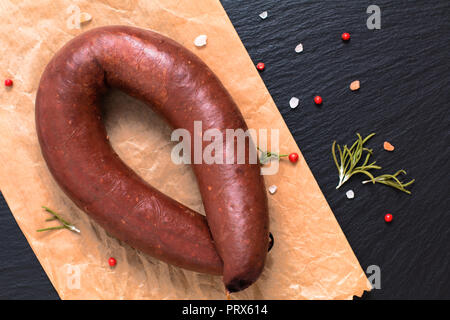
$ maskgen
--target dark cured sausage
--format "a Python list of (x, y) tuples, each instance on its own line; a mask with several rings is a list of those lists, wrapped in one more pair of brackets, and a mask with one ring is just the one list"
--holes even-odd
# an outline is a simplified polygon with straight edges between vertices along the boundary
[(101, 116), (99, 100), (109, 87), (115, 87), (147, 103), (164, 117), (173, 128), (185, 128), (193, 135), (194, 121), (202, 121), (202, 130), (217, 128), (223, 132), (227, 129), (247, 128), (242, 116), (233, 100), (216, 76), (198, 57), (174, 41), (154, 32), (123, 26), (111, 26), (91, 30), (73, 39), (56, 54), (43, 72), (36, 99), (36, 126), (42, 153), (54, 178), (69, 197), (111, 234), (143, 252), (174, 265), (199, 272), (222, 274), (227, 289), (231, 292), (242, 290), (254, 282), (262, 272), (268, 247), (268, 214), (266, 193), (258, 164), (193, 164), (204, 205), (207, 219), (153, 188), (122, 162), (109, 143)]

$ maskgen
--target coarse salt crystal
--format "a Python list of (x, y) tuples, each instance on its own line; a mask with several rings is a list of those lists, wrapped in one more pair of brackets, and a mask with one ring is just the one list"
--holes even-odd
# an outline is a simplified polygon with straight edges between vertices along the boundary
[(205, 46), (207, 42), (207, 36), (205, 35), (200, 35), (196, 37), (194, 41), (195, 46), (200, 47)]
[(354, 194), (353, 190), (348, 190), (346, 193), (346, 195), (348, 199), (352, 199), (354, 198)]
[(80, 23), (84, 23), (88, 22), (92, 20), (92, 16), (88, 13), (84, 12), (80, 14)]
[(360, 81), (358, 80), (354, 81), (350, 84), (350, 89), (353, 91), (359, 90), (360, 86)]
[(266, 19), (268, 17), (268, 13), (269, 12), (265, 11), (261, 13), (260, 12), (259, 17), (262, 19)]
[(385, 141), (383, 145), (384, 149), (387, 151), (394, 151), (395, 147), (390, 143), (387, 141)]
[(295, 52), (297, 53), (301, 53), (303, 50), (303, 46), (301, 43), (299, 44), (295, 47)]
[(275, 185), (271, 185), (268, 189), (270, 193), (270, 194), (274, 194), (277, 190), (277, 186)]
[(289, 102), (289, 104), (292, 109), (296, 108), (299, 104), (299, 99), (296, 97), (292, 97)]

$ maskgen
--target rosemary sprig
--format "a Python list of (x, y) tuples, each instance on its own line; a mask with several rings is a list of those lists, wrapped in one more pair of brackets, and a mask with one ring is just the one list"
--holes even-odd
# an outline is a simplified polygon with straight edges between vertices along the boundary
[(285, 154), (282, 154), (280, 155), (276, 153), (268, 151), (262, 151), (258, 146), (257, 148), (261, 153), (260, 157), (259, 158), (261, 164), (265, 164), (269, 162), (270, 160), (274, 159), (278, 160), (282, 157), (286, 157), (289, 155)]
[(406, 174), (406, 170), (400, 170), (393, 174), (394, 175), (388, 174), (384, 174), (374, 178), (374, 179), (362, 181), (363, 185), (370, 182), (375, 183), (379, 183), (384, 184), (388, 186), (393, 187), (404, 192), (411, 195), (411, 191), (407, 190), (405, 187), (409, 186), (415, 182), (415, 178), (410, 181), (406, 183), (401, 182), (397, 177), (398, 175), (402, 174)]
[(54, 227), (50, 227), (41, 229), (38, 229), (37, 232), (40, 232), (52, 230), (64, 229), (64, 228), (74, 232), (80, 233), (80, 230), (75, 227), (75, 226), (65, 220), (58, 214), (52, 210), (47, 207), (43, 206), (42, 207), (43, 209), (49, 213), (53, 215), (53, 217), (52, 218), (48, 218), (44, 221), (51, 221), (56, 220), (61, 221), (62, 225)]
[[(332, 145), (332, 155), (339, 173), (339, 181), (336, 189), (338, 189), (355, 174), (360, 173), (367, 175), (375, 184), (373, 175), (367, 170), (376, 169), (381, 169), (381, 166), (376, 165), (376, 161), (369, 163), (369, 159), (372, 154), (372, 149), (365, 148), (364, 145), (376, 133), (372, 133), (363, 139), (359, 133), (357, 133), (358, 138), (349, 149), (345, 144), (342, 149), (341, 146), (334, 141)], [(364, 152), (366, 152), (365, 159), (362, 165), (358, 165), (362, 157)], [(336, 146), (339, 153), (339, 163), (338, 161), (336, 153)]]
[[(353, 175), (359, 173), (367, 175), (370, 179), (362, 182), (364, 184), (371, 182), (374, 184), (379, 183), (395, 188), (408, 194), (412, 193), (405, 188), (415, 182), (414, 179), (406, 183), (404, 183), (397, 178), (401, 174), (406, 174), (406, 170), (400, 170), (393, 174), (385, 174), (375, 177), (372, 174), (369, 170), (374, 169), (381, 169), (381, 167), (377, 165), (375, 161), (369, 164), (369, 159), (372, 154), (372, 149), (365, 148), (364, 145), (376, 133), (372, 133), (363, 139), (359, 133), (357, 133), (358, 138), (349, 149), (345, 144), (342, 149), (334, 140), (332, 147), (332, 155), (339, 173), (339, 182), (336, 189), (338, 189)], [(364, 162), (360, 166), (359, 164), (363, 156), (364, 151), (366, 154)], [(339, 162), (336, 153), (336, 147), (337, 147), (339, 158)]]

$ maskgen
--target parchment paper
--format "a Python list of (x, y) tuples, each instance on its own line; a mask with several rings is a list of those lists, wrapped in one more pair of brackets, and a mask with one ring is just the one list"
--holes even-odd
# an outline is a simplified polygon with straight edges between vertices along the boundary
[[(0, 187), (16, 220), (58, 293), (62, 299), (225, 299), (221, 278), (192, 272), (173, 267), (140, 253), (110, 236), (69, 200), (54, 182), (41, 155), (35, 131), (34, 114), (35, 96), (41, 73), (55, 52), (74, 36), (93, 27), (115, 24), (121, 24), (153, 29), (174, 39), (199, 55), (220, 78), (239, 106), (250, 128), (276, 128), (280, 130), (280, 150), (287, 152), (299, 151), (295, 142), (219, 1), (215, 0), (180, 1), (176, 0), (144, 1), (119, 0), (75, 1), (12, 1), (0, 0), (0, 40), (1, 60), (0, 71), (2, 78), (13, 78), (13, 88), (0, 87)], [(277, 240), (269, 256), (265, 270), (256, 284), (241, 293), (234, 294), (231, 298), (250, 299), (349, 299), (370, 289), (369, 283), (304, 159), (301, 155), (297, 165), (283, 162), (277, 175), (266, 177), (266, 186), (278, 185), (278, 192), (269, 196), (271, 230)], [(203, 212), (200, 195), (191, 168), (186, 165), (177, 166), (170, 161), (170, 151), (174, 144), (170, 139), (171, 129), (145, 105), (119, 92), (112, 92), (105, 99), (105, 115), (107, 127), (113, 146), (125, 161), (149, 182), (169, 195), (196, 210)], [(41, 209), (42, 204), (52, 208), (81, 229), (81, 235), (65, 230), (37, 233), (36, 229), (51, 226), (55, 222), (44, 222), (50, 216)], [(80, 29), (69, 29), (74, 5), (92, 16), (92, 21), (83, 24)], [(209, 37), (206, 47), (196, 48), (192, 42), (199, 34), (205, 34)], [(115, 268), (109, 268), (107, 261), (111, 255), (119, 261)]]

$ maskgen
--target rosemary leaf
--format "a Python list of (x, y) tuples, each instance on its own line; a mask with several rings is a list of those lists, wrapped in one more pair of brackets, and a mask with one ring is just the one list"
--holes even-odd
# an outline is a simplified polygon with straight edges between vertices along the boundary
[(400, 170), (393, 174), (384, 174), (374, 178), (370, 180), (366, 180), (362, 182), (364, 184), (370, 182), (383, 184), (397, 189), (404, 192), (408, 194), (411, 194), (411, 192), (405, 188), (409, 186), (415, 182), (415, 178), (410, 181), (406, 183), (404, 183), (397, 178), (400, 174), (402, 174), (406, 175), (406, 171), (404, 170)]
[(55, 230), (67, 228), (63, 225), (55, 227), (51, 227), (35, 230), (38, 232), (42, 232), (44, 231)]
[(55, 212), (47, 207), (46, 206), (42, 206), (43, 209), (53, 215), (53, 216), (64, 224), (66, 224), (70, 225), (71, 224), (66, 221)]

